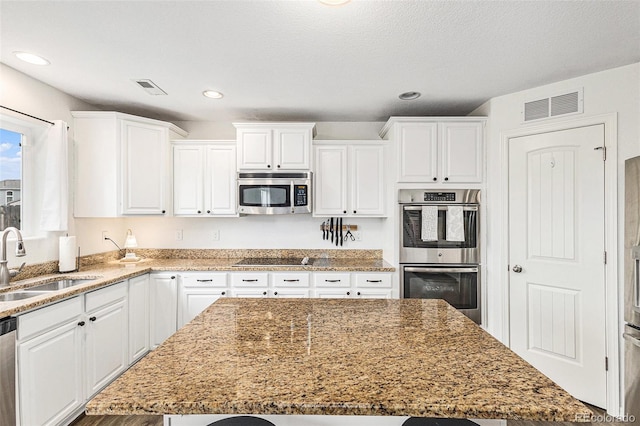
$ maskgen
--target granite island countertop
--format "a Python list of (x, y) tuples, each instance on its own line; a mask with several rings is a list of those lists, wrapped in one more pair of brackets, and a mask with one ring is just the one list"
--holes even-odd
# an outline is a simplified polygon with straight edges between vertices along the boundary
[[(84, 268), (80, 272), (57, 274), (48, 274), (28, 279), (11, 282), (10, 288), (0, 288), (0, 294), (23, 289), (38, 284), (69, 278), (90, 278), (91, 281), (69, 288), (21, 300), (6, 302), (0, 300), (0, 318), (17, 314), (49, 304), (70, 297), (147, 273), (159, 271), (226, 271), (230, 272), (253, 271), (284, 271), (331, 272), (336, 271), (351, 272), (355, 271), (374, 272), (392, 272), (396, 269), (387, 262), (380, 258), (356, 257), (342, 258), (314, 258), (310, 264), (303, 266), (233, 266), (243, 257), (229, 257), (213, 258), (209, 257), (193, 258), (147, 258), (135, 263), (125, 263), (118, 261), (107, 262)], [(247, 251), (239, 250), (237, 255), (240, 256)], [(190, 254), (198, 255), (198, 251), (192, 250)], [(272, 251), (264, 250), (267, 254)]]
[(370, 415), (534, 420), (539, 421), (586, 421), (592, 414), (590, 410), (443, 300), (389, 299), (385, 300), (315, 299), (220, 299), (130, 369), (87, 404), (87, 414), (275, 414)]

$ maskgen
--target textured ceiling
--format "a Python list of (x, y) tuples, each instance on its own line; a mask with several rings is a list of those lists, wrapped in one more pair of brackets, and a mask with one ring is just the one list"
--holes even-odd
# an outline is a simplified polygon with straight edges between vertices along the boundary
[[(381, 121), (392, 115), (465, 115), (491, 97), (640, 61), (640, 3), (636, 1), (384, 1), (353, 0), (342, 7), (328, 7), (314, 0), (300, 1), (0, 1), (0, 61), (65, 92), (103, 108), (141, 114), (160, 119), (221, 121), (254, 120)], [(18, 50), (39, 53), (52, 63), (41, 68), (21, 62), (11, 52)], [(151, 78), (169, 96), (150, 96), (130, 80)], [(421, 91), (422, 97), (414, 101), (399, 101), (398, 94), (407, 91)], [(220, 90), (226, 96), (220, 100), (207, 99), (200, 94), (206, 89)]]

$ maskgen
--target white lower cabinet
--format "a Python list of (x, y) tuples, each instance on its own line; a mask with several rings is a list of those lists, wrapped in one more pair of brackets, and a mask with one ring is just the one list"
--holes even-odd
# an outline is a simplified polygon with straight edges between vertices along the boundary
[(85, 294), (86, 324), (85, 336), (86, 376), (86, 398), (90, 398), (123, 372), (129, 366), (128, 341), (127, 291), (127, 283), (123, 282), (106, 288)]
[(150, 350), (149, 327), (150, 329), (149, 312), (150, 308), (149, 303), (149, 273), (141, 276), (129, 279), (128, 309), (129, 313), (129, 363), (132, 364), (146, 354)]
[(19, 411), (20, 425), (29, 425), (60, 424), (73, 414), (94, 394), (125, 370), (128, 366), (127, 297), (126, 281), (45, 307), (18, 317), (18, 338), (17, 342)]
[(153, 349), (161, 344), (177, 330), (177, 304), (178, 294), (176, 273), (150, 273), (150, 347)]
[(269, 274), (266, 272), (238, 272), (236, 273), (231, 273), (231, 289), (233, 297), (268, 297)]
[(84, 330), (80, 325), (83, 312), (82, 295), (18, 317), (18, 340), (17, 344), (18, 374), (18, 407), (20, 424), (24, 426), (51, 424), (59, 424), (84, 404), (83, 381), (84, 358), (82, 345)]
[(229, 293), (227, 279), (227, 273), (223, 272), (215, 273), (196, 272), (192, 273), (179, 274), (178, 328), (180, 328), (189, 322), (218, 299), (221, 297), (226, 297)]

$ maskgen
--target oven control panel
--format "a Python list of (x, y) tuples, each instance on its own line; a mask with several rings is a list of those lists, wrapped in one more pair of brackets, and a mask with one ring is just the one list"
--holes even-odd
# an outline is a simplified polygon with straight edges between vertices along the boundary
[(424, 192), (424, 201), (435, 202), (456, 202), (456, 194), (453, 192)]

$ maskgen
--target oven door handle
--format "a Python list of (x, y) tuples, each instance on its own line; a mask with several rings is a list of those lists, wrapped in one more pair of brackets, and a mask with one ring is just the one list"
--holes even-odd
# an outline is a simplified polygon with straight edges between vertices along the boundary
[[(422, 207), (425, 206), (433, 205), (437, 205), (439, 211), (443, 211), (447, 210), (448, 205), (427, 204), (424, 204), (420, 205), (407, 205), (403, 206), (403, 209), (407, 211), (413, 211), (422, 210)], [(477, 205), (468, 206), (468, 205), (462, 207), (463, 211), (475, 211), (479, 210)], [(452, 204), (453, 207), (456, 204)]]
[(466, 267), (452, 268), (448, 267), (440, 268), (418, 267), (404, 267), (404, 271), (409, 272), (439, 273), (478, 273), (478, 267)]

